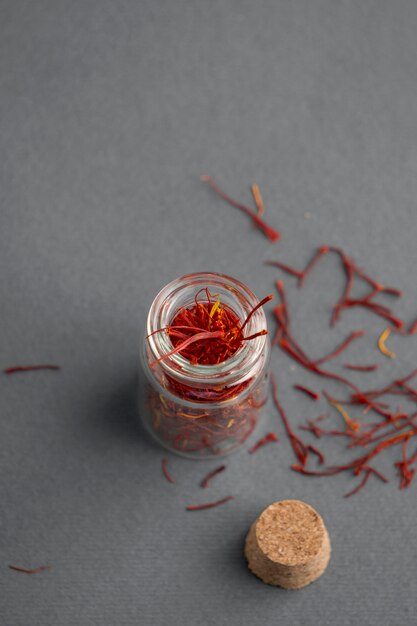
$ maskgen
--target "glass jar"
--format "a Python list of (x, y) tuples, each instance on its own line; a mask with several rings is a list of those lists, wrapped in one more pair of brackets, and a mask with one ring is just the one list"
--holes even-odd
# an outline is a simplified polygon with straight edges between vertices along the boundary
[[(243, 445), (255, 428), (267, 399), (268, 368), (270, 353), (270, 342), (267, 334), (243, 342), (233, 355), (223, 362), (213, 365), (193, 364), (178, 352), (166, 357), (174, 348), (167, 332), (161, 331), (171, 323), (180, 309), (193, 307), (197, 293), (206, 288), (220, 300), (221, 305), (231, 309), (242, 323), (260, 301), (242, 282), (228, 276), (214, 273), (193, 273), (178, 278), (163, 288), (153, 301), (149, 311), (141, 352), (142, 368), (140, 391), (140, 411), (143, 422), (147, 429), (160, 444), (172, 451), (190, 458), (207, 458), (227, 454)], [(250, 317), (245, 327), (245, 337), (251, 336), (267, 328), (266, 319), (263, 309), (259, 307)]]

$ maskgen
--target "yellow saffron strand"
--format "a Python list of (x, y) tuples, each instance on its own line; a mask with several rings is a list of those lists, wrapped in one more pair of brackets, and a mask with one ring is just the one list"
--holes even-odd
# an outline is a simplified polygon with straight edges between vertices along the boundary
[(265, 211), (264, 205), (261, 193), (259, 188), (257, 184), (252, 184), (251, 189), (255, 203), (258, 209), (258, 217), (262, 217), (264, 215)]
[(211, 319), (218, 308), (219, 308), (220, 304), (220, 298), (218, 298), (214, 304), (209, 314), (209, 316)]
[(360, 423), (356, 420), (352, 420), (346, 411), (339, 403), (335, 402), (331, 402), (332, 405), (336, 408), (343, 418), (346, 424), (354, 431), (358, 431), (360, 427)]
[(180, 415), (182, 417), (193, 420), (199, 419), (204, 417), (208, 417), (210, 415), (207, 413), (202, 413), (198, 415), (193, 415), (188, 413), (182, 412), (178, 411), (180, 412), (177, 412), (177, 415)]
[(390, 350), (385, 346), (385, 342), (391, 333), (391, 328), (386, 328), (382, 333), (379, 338), (378, 341), (378, 347), (381, 352), (382, 353), (386, 356), (390, 358), (396, 358), (396, 354)]

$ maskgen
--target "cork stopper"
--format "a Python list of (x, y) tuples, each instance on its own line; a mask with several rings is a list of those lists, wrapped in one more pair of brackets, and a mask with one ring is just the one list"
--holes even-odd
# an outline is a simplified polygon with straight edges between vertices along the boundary
[(322, 518), (310, 505), (298, 500), (285, 500), (279, 502), (275, 502), (265, 509), (252, 525), (246, 538), (245, 553), (248, 563), (249, 569), (265, 583), (290, 589), (299, 589), (311, 583), (324, 573), (330, 558), (331, 549), (329, 537)]

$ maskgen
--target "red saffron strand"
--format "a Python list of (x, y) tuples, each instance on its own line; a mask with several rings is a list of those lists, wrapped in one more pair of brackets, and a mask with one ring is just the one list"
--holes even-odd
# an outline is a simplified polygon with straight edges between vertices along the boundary
[(322, 434), (326, 432), (322, 428), (318, 426), (318, 422), (330, 418), (330, 414), (322, 414), (316, 418), (307, 420), (307, 424), (303, 424), (299, 426), (299, 429), (304, 431), (311, 432), (316, 438), (320, 438)]
[(196, 511), (208, 509), (216, 507), (226, 503), (234, 499), (234, 496), (228, 496), (218, 501), (197, 505), (190, 505), (186, 506), (186, 510), (189, 511)]
[(9, 569), (19, 572), (27, 574), (36, 574), (46, 570), (52, 569), (50, 565), (44, 565), (31, 569), (29, 569), (12, 565), (8, 565)]
[(417, 333), (417, 318), (411, 325), (408, 331), (408, 334), (411, 335)]
[(175, 481), (169, 471), (168, 466), (168, 460), (167, 458), (163, 458), (162, 461), (162, 471), (167, 481), (173, 484), (175, 483)]
[(252, 219), (254, 223), (264, 234), (270, 241), (275, 242), (281, 238), (280, 232), (275, 230), (264, 222), (264, 220), (256, 213), (241, 203), (234, 200), (218, 187), (218, 186), (210, 176), (205, 175), (200, 177), (203, 182), (207, 182), (218, 195), (230, 205), (244, 212)]
[(307, 447), (307, 449), (317, 456), (319, 461), (320, 466), (321, 465), (325, 463), (325, 457), (323, 453), (316, 447), (310, 444)]
[[(394, 324), (397, 329), (401, 330), (403, 327), (403, 322), (391, 314), (388, 308), (376, 303), (370, 301), (377, 293), (384, 293), (391, 296), (402, 297), (402, 291), (398, 289), (382, 285), (365, 274), (362, 269), (357, 266), (352, 259), (345, 254), (340, 248), (333, 246), (321, 246), (313, 256), (304, 269), (301, 271), (279, 262), (271, 261), (267, 261), (266, 264), (274, 266), (298, 278), (298, 286), (302, 287), (308, 275), (319, 260), (325, 255), (330, 252), (337, 254), (340, 258), (346, 274), (346, 282), (343, 294), (338, 303), (335, 305), (330, 325), (334, 325), (340, 316), (341, 311), (345, 308), (355, 306), (361, 306), (367, 308), (376, 314), (386, 318)], [(371, 286), (372, 290), (367, 296), (361, 299), (351, 300), (349, 298), (354, 282), (355, 276), (361, 278)], [(411, 334), (417, 332), (417, 319), (412, 325), (407, 334)]]
[(249, 336), (245, 337), (242, 338), (242, 341), (246, 341), (254, 339), (257, 337), (262, 336), (264, 336), (268, 334), (268, 331), (265, 329), (262, 330)]
[(2, 371), (7, 375), (9, 375), (22, 372), (26, 372), (42, 370), (60, 370), (61, 368), (60, 366), (53, 364), (41, 364), (39, 365), (18, 366), (8, 367)]
[(404, 327), (404, 322), (400, 319), (395, 316), (385, 307), (377, 303), (371, 302), (364, 298), (365, 299), (346, 299), (343, 304), (343, 308), (362, 307), (387, 320), (391, 322), (396, 328), (401, 329)]
[(271, 294), (261, 300), (250, 312), (246, 318), (242, 326), (241, 327), (241, 332), (247, 324), (253, 315), (256, 311), (257, 310), (268, 302), (272, 300), (274, 296)]
[[(305, 353), (297, 343), (290, 332), (290, 322), (288, 306), (283, 281), (279, 279), (276, 283), (276, 287), (281, 300), (281, 305), (273, 309), (276, 316), (279, 326), (281, 326), (282, 333), (281, 334), (286, 336), (288, 340), (292, 345), (294, 349), (304, 361), (309, 361), (309, 359)], [(278, 336), (278, 331), (276, 336)]]
[(345, 368), (351, 370), (363, 372), (371, 372), (375, 371), (379, 368), (379, 364), (362, 365), (358, 365), (347, 363), (346, 363), (342, 365)]
[(417, 449), (412, 456), (408, 459), (408, 463), (411, 464), (415, 463), (417, 460)]
[(271, 377), (272, 395), (274, 403), (281, 418), (289, 440), (292, 446), (295, 455), (302, 465), (305, 465), (308, 457), (308, 451), (306, 446), (294, 432), (291, 427), (287, 416), (283, 407), (278, 397), (278, 390), (275, 378), (271, 372)]
[(298, 384), (294, 384), (293, 387), (298, 390), (302, 392), (317, 402), (320, 398), (320, 394), (302, 385)]
[(379, 472), (370, 467), (364, 467), (365, 474), (363, 480), (353, 489), (344, 495), (345, 498), (351, 497), (357, 493), (364, 488), (370, 478), (371, 474), (373, 474), (380, 478), (384, 483), (389, 481)]
[(417, 459), (417, 449), (411, 457), (407, 458), (407, 448), (409, 440), (408, 439), (403, 442), (402, 451), (402, 461), (395, 463), (395, 467), (396, 466), (401, 479), (400, 484), (400, 489), (408, 488), (411, 484), (413, 479), (416, 472), (415, 468), (411, 469), (410, 465), (414, 464)]
[(395, 297), (402, 297), (403, 295), (403, 291), (399, 289), (390, 287), (384, 287), (382, 291), (384, 293), (388, 295), (391, 295)]
[(308, 263), (302, 273), (302, 275), (299, 280), (299, 286), (300, 288), (304, 286), (304, 282), (308, 275), (319, 260), (320, 260), (323, 255), (327, 254), (331, 249), (327, 246), (321, 246)]
[(381, 481), (386, 483), (390, 481), (379, 471), (374, 468), (370, 467), (371, 473), (372, 473), (380, 479)]
[(341, 259), (345, 272), (346, 276), (346, 280), (344, 290), (342, 295), (337, 304), (333, 308), (333, 313), (331, 317), (330, 323), (331, 327), (335, 325), (340, 316), (341, 311), (344, 305), (344, 303), (349, 296), (353, 287), (354, 279), (354, 274), (352, 266), (349, 260), (345, 257), (344, 253), (340, 251)]
[(363, 480), (354, 488), (350, 491), (345, 494), (344, 495), (345, 499), (352, 496), (359, 492), (360, 490), (364, 488), (368, 481), (370, 477), (371, 473), (368, 469), (364, 475)]
[(209, 484), (209, 483), (212, 479), (214, 477), (222, 472), (226, 469), (226, 465), (221, 465), (213, 470), (213, 471), (209, 472), (201, 482), (201, 487), (203, 488), (207, 488)]
[(279, 441), (279, 437), (274, 433), (270, 432), (253, 445), (248, 451), (248, 453), (253, 454), (257, 452), (260, 448), (271, 442), (275, 442)]
[(356, 393), (358, 397), (362, 395), (358, 387), (345, 378), (337, 374), (320, 369), (315, 362), (312, 361), (299, 346), (295, 341), (289, 330), (288, 315), (288, 310), (286, 302), (284, 289), (282, 281), (278, 281), (277, 286), (282, 302), (284, 308), (285, 314), (280, 322), (284, 336), (279, 342), (280, 347), (296, 361), (305, 368), (319, 375), (320, 376), (335, 380), (346, 385)]
[(335, 349), (325, 356), (315, 361), (314, 360), (315, 365), (320, 365), (338, 356), (342, 352), (356, 339), (365, 335), (365, 330), (357, 330), (359, 331), (354, 331), (339, 345)]
[[(340, 248), (333, 246), (321, 246), (312, 258), (303, 271), (293, 270), (293, 268), (287, 268), (292, 275), (298, 276), (299, 280), (299, 287), (302, 287), (306, 278), (311, 270), (324, 255), (330, 252), (337, 254), (340, 258), (346, 274), (346, 282), (343, 294), (339, 301), (335, 306), (331, 320), (331, 325), (334, 325), (339, 318), (341, 311), (345, 308), (353, 306), (361, 306), (367, 308), (376, 314), (386, 318), (390, 321), (400, 330), (403, 326), (403, 322), (391, 314), (388, 308), (370, 301), (377, 293), (385, 293), (388, 295), (400, 297), (402, 294), (401, 290), (390, 287), (386, 287), (371, 278), (358, 267), (351, 258), (346, 255)], [(354, 282), (355, 276), (361, 278), (371, 286), (372, 290), (367, 296), (361, 299), (351, 300), (349, 298)], [(282, 267), (283, 271), (288, 271)], [(415, 330), (417, 332), (417, 323)]]
[(285, 264), (277, 261), (266, 261), (265, 260), (264, 265), (275, 267), (276, 267), (289, 274), (296, 277), (296, 278), (301, 279), (303, 274), (303, 272)]
[(193, 336), (182, 342), (172, 350), (165, 354), (161, 357), (150, 363), (150, 367), (155, 366), (159, 362), (166, 359), (175, 354), (184, 350), (190, 345), (197, 342), (209, 339), (222, 338), (224, 337), (224, 331), (216, 331), (212, 332), (203, 332)]
[(382, 395), (389, 394), (395, 387), (400, 386), (408, 382), (414, 378), (417, 374), (417, 368), (416, 368), (406, 376), (400, 379), (397, 379), (385, 387), (381, 389), (371, 390), (364, 392), (363, 391), (363, 395), (369, 398), (376, 398)]
[(401, 442), (405, 439), (408, 439), (417, 433), (417, 428), (413, 431), (408, 431), (392, 437), (381, 442), (374, 447), (369, 453), (362, 457), (360, 457), (351, 462), (350, 467), (356, 471), (359, 472), (365, 465), (369, 461), (376, 456), (385, 449)]
[(409, 462), (407, 456), (407, 449), (409, 441), (407, 438), (403, 443), (402, 448), (402, 461), (395, 463), (395, 465), (398, 469), (399, 474), (401, 479), (400, 485), (400, 489), (407, 488), (411, 483), (415, 470), (410, 470), (409, 466)]
[(315, 471), (306, 469), (303, 465), (293, 464), (291, 467), (292, 470), (307, 476), (332, 476), (340, 473), (345, 470), (350, 467), (337, 467), (331, 468)]
[[(307, 369), (323, 377), (337, 381), (347, 386), (356, 393), (358, 398), (365, 400), (365, 396), (356, 385), (347, 379), (337, 374), (323, 370), (317, 367), (314, 362), (310, 361), (307, 357), (300, 356), (287, 339), (281, 339), (280, 344), (281, 348), (291, 356), (294, 360)], [(367, 398), (366, 401), (368, 403)]]

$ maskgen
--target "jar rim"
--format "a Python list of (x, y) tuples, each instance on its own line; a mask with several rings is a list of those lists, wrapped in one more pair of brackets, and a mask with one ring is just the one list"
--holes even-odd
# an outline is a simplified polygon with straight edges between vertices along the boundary
[[(166, 357), (157, 363), (166, 374), (181, 382), (197, 386), (205, 385), (207, 386), (232, 385), (243, 382), (252, 376), (257, 363), (268, 344), (267, 335), (262, 335), (243, 343), (233, 355), (221, 363), (212, 365), (193, 365), (179, 353), (165, 357), (174, 348), (168, 334), (160, 330), (167, 327), (181, 307), (191, 305), (197, 292), (204, 287), (218, 292), (222, 302), (231, 308), (242, 322), (260, 302), (254, 293), (242, 282), (228, 275), (211, 272), (197, 272), (184, 275), (168, 283), (155, 297), (150, 307), (146, 325), (146, 341), (153, 361)], [(247, 337), (267, 328), (266, 316), (261, 306), (251, 316), (246, 325)]]

